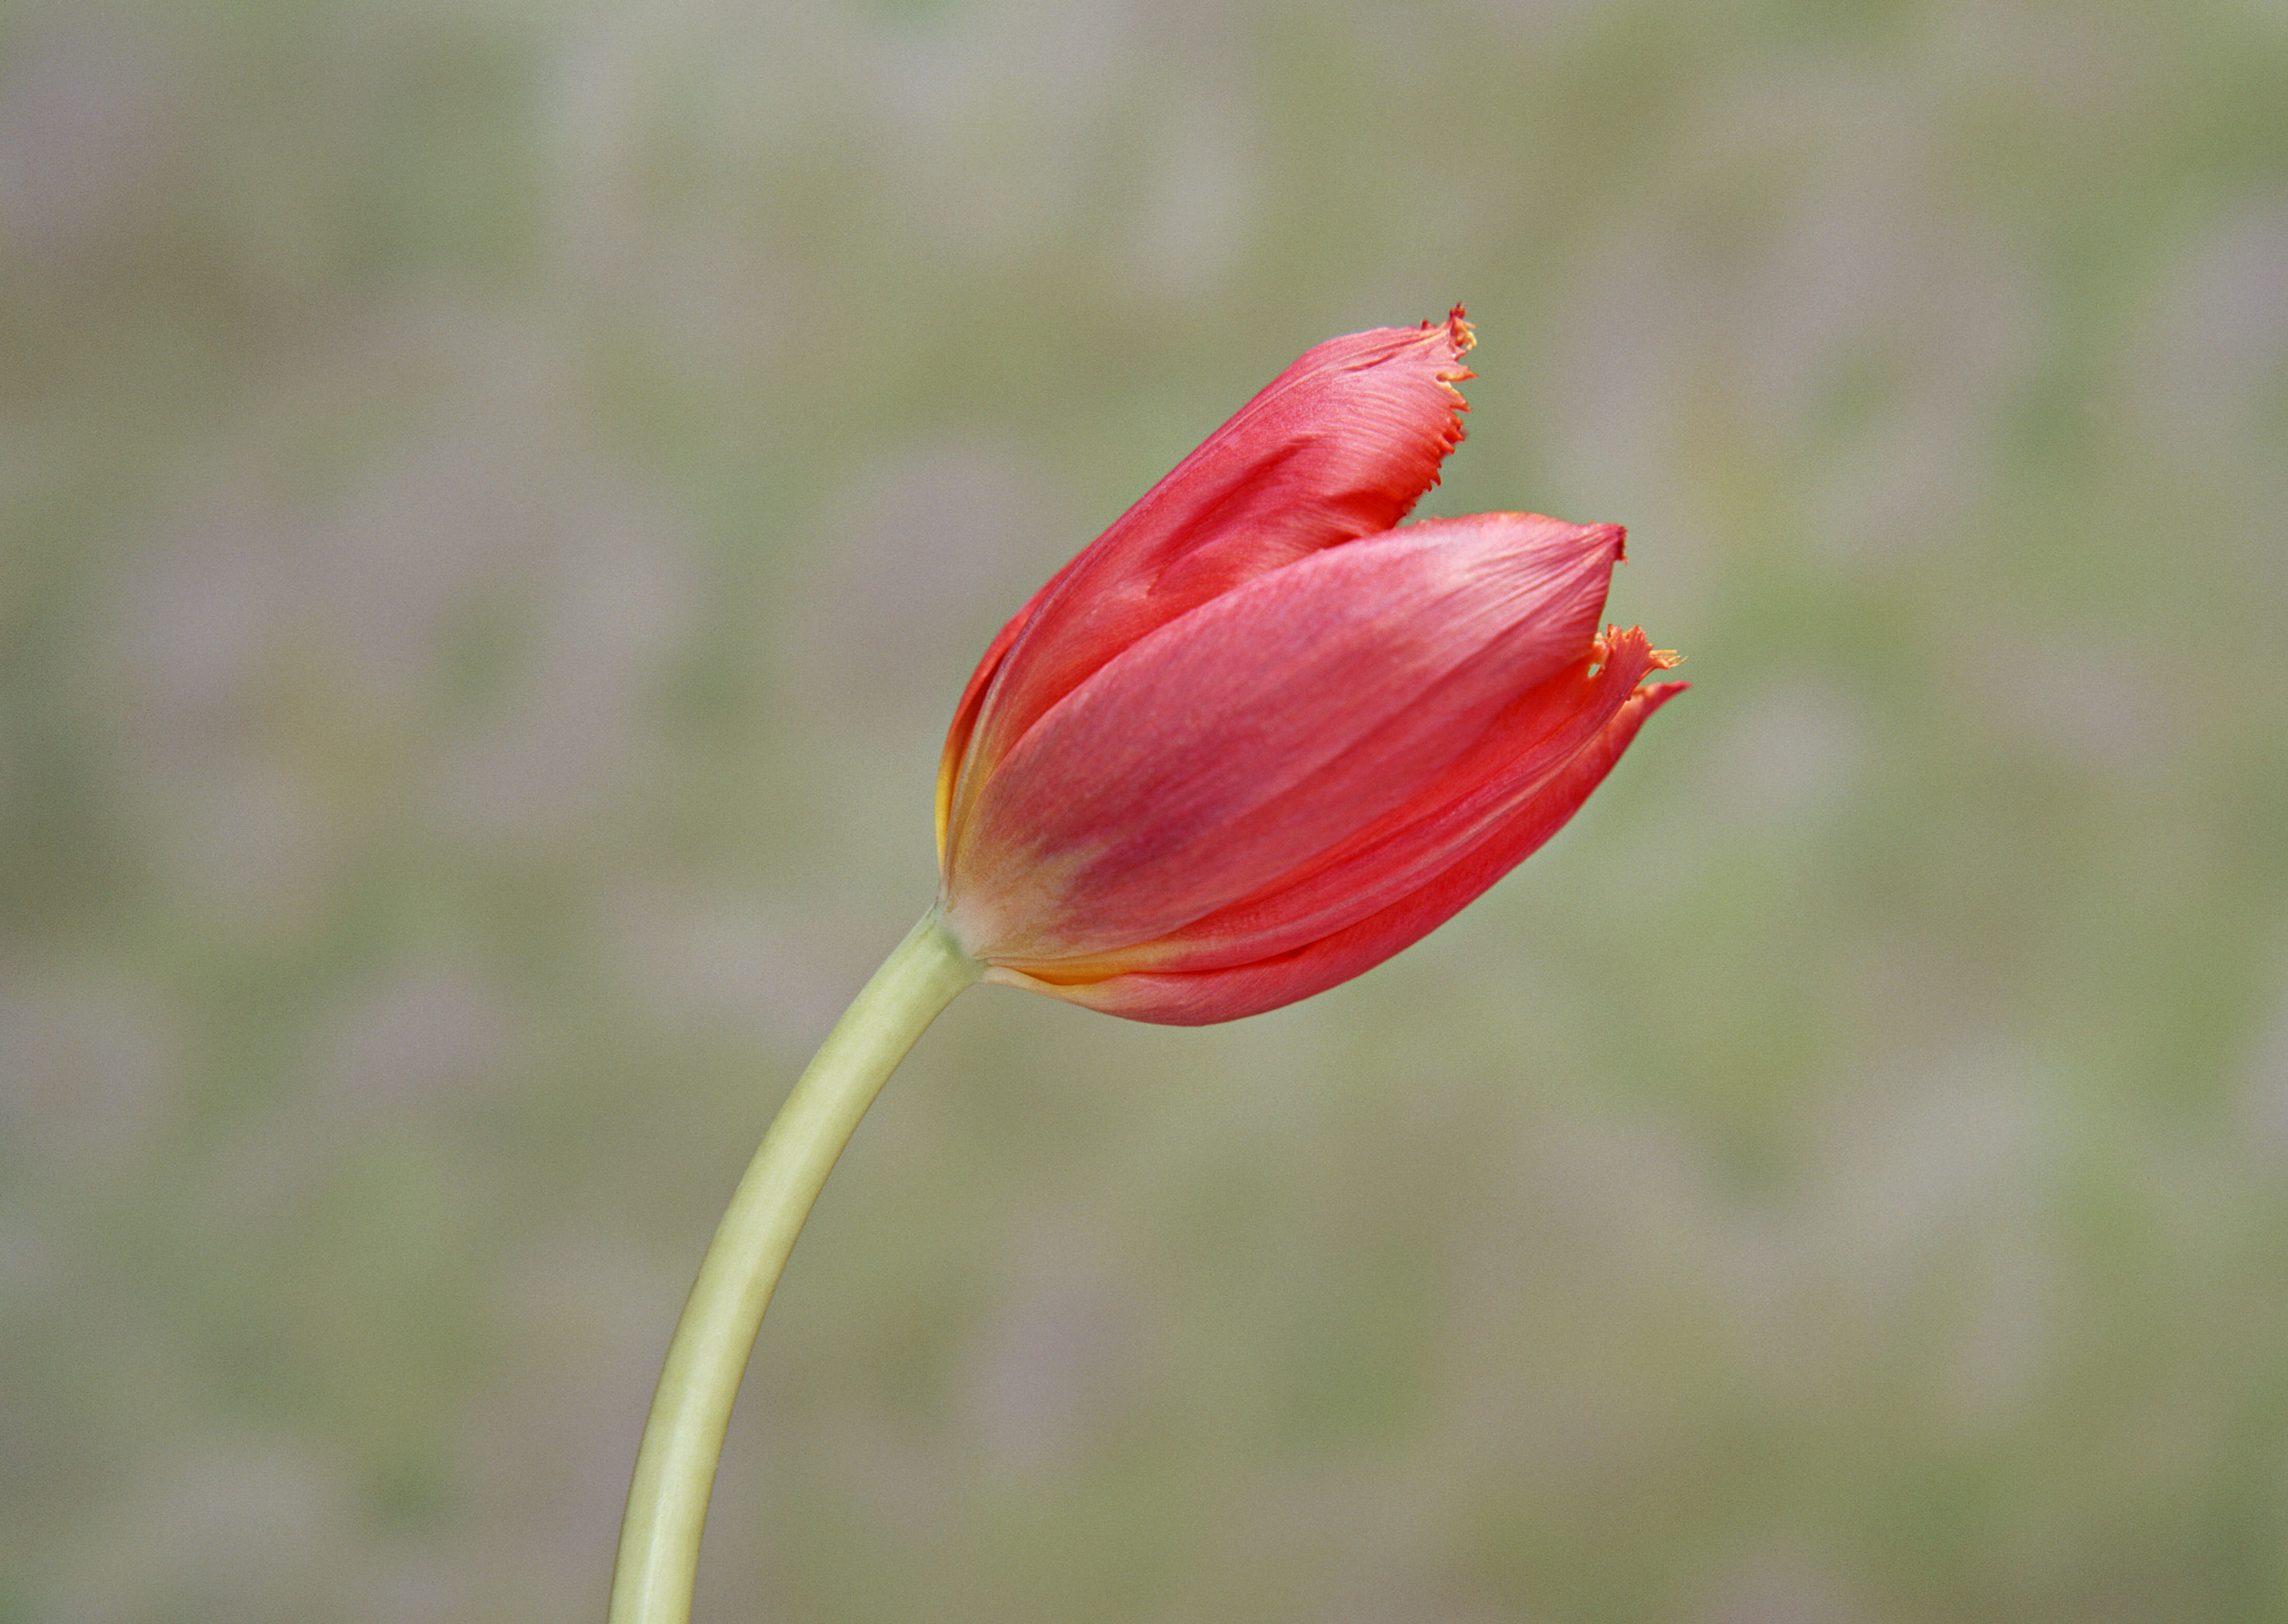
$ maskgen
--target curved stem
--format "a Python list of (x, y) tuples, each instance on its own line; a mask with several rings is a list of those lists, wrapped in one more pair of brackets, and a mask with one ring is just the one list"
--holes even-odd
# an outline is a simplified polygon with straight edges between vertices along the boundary
[(710, 1246), (671, 1343), (640, 1447), (616, 1557), (609, 1624), (685, 1624), (689, 1616), (701, 1534), (732, 1405), (763, 1315), (802, 1224), (838, 1157), (886, 1078), (933, 1018), (983, 970), (949, 937), (933, 907), (911, 931), (853, 1002), (793, 1088), (734, 1194)]

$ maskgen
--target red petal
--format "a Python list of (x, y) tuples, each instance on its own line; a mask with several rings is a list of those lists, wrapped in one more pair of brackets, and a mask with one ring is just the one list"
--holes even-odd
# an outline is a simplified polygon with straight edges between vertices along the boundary
[(1401, 901), (1434, 879), (1514, 818), (1597, 741), (1635, 693), (1641, 678), (1668, 663), (1637, 630), (1610, 634), (1595, 654), (1514, 701), (1474, 747), (1414, 798), (1257, 893), (1142, 947), (1090, 963), (1004, 962), (1050, 979), (1073, 981), (1139, 970), (1188, 971), (1230, 968), (1272, 958), (1309, 945)]
[(946, 870), (951, 810), (958, 776), (978, 716), (991, 680), (1033, 609), (1055, 582), (1054, 577), (996, 636), (971, 677), (957, 704), (941, 754), (935, 798), (935, 826), (938, 861), (941, 875)]
[(1467, 905), (1561, 828), (1612, 768), (1647, 717), (1687, 685), (1669, 682), (1634, 692), (1597, 737), (1489, 836), (1428, 883), (1389, 907), (1314, 943), (1275, 957), (1220, 970), (1128, 972), (1083, 984), (1061, 985), (1013, 970), (994, 967), (986, 979), (1026, 986), (1116, 1015), (1162, 1024), (1204, 1025), (1262, 1012), (1315, 994), (1363, 972), (1419, 939)]
[(1443, 326), (1375, 329), (1328, 341), (1307, 352), (1191, 454), (1037, 594), (1003, 631), (965, 693), (948, 741), (941, 792), (941, 832), (972, 801), (991, 768), (1043, 714), (1109, 660), (1152, 630), (1243, 582), (1326, 547), (1389, 530), (1436, 480), (1441, 462), (1462, 437), (1458, 414), (1465, 405), (1453, 384), (1473, 376), (1459, 360), (1474, 341), (1458, 307)]
[(1034, 725), (956, 822), (946, 863), (949, 915), (980, 957), (1033, 963), (1122, 951), (1156, 939), (1275, 883), (1378, 820), (1413, 804), (1473, 749), (1518, 696), (1580, 660), (1589, 647), (1623, 534), (1615, 527), (1577, 527), (1538, 516), (1495, 514), (1428, 522), (1312, 557), (1249, 582), (1154, 633), (1106, 665)]

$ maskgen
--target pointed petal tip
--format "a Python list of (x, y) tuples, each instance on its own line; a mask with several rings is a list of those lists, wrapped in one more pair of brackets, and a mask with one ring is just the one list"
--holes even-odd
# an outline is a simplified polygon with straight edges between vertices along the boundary
[(1443, 324), (1435, 324), (1427, 319), (1421, 324), (1424, 330), (1430, 330), (1436, 325), (1442, 325), (1448, 342), (1451, 347), (1453, 359), (1458, 360), (1476, 345), (1474, 325), (1466, 320), (1465, 305), (1458, 302), (1454, 305)]
[[(1477, 343), (1474, 325), (1465, 319), (1464, 305), (1456, 304), (1442, 324), (1425, 319), (1417, 331), (1426, 335), (1435, 335), (1432, 342), (1443, 341), (1450, 366), (1441, 368), (1432, 375), (1452, 398), (1457, 411), (1467, 411), (1471, 408), (1456, 385), (1478, 376), (1461, 360)], [(1458, 444), (1463, 436), (1458, 421), (1453, 426), (1451, 444)]]
[(1545, 514), (1529, 512), (1510, 512), (1481, 516), (1523, 522), (1552, 538), (1560, 538), (1569, 552), (1582, 558), (1601, 558), (1613, 566), (1626, 560), (1626, 529), (1621, 525), (1607, 522), (1581, 524)]
[[(1455, 398), (1459, 410), (1470, 410), (1468, 403), (1455, 385), (1477, 377), (1474, 370), (1462, 363), (1462, 358), (1477, 345), (1474, 326), (1465, 319), (1463, 305), (1458, 303), (1453, 307), (1446, 321), (1443, 333), (1454, 366), (1438, 371), (1437, 378)], [(1458, 443), (1459, 434), (1458, 424), (1457, 437)], [(1432, 325), (1426, 321), (1426, 329)]]
[[(1651, 648), (1641, 625), (1625, 629), (1609, 624), (1590, 646), (1590, 665), (1593, 671), (1639, 648), (1648, 672), (1674, 669), (1682, 663), (1684, 656), (1676, 651)], [(1648, 714), (1692, 685), (1688, 682), (1673, 681), (1652, 684), (1640, 688), (1636, 697), (1648, 701)]]

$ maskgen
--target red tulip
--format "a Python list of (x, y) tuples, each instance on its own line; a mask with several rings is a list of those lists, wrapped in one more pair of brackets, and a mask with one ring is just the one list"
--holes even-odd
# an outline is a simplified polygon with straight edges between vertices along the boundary
[(1331, 340), (1303, 355), (1049, 582), (996, 637), (961, 698), (944, 749), (937, 809), (943, 917), (987, 977), (1137, 1019), (1199, 1025), (1275, 1009), (1362, 972), (1447, 920), (1556, 832), (1605, 776), (1648, 717), (1684, 685), (1639, 683), (1675, 662), (1636, 630), (1597, 631), (1623, 530), (1511, 512), (1429, 520), (1396, 529), (1458, 440), (1471, 330), (1458, 306), (1443, 326), (1378, 329)]

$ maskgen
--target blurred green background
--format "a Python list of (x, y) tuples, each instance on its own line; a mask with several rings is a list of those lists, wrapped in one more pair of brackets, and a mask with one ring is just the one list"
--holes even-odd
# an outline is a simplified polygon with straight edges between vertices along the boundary
[(2288, 708), (2272, 675), (2288, 611), (2288, 23), (2278, 0), (1429, 0), (1406, 4), (1006, 0), (67, 4), (0, 21), (0, 1624), (600, 1618), (620, 1495), (663, 1339), (720, 1203), (793, 1072), (931, 893), (930, 793), (941, 728), (985, 638), (1044, 575), (1308, 344), (1468, 303), (1482, 334), (1470, 436), (1426, 513), (1519, 506), (1633, 527), (1613, 613), (1687, 652), (1694, 683), (1553, 845), (1424, 946), (1311, 1004), (1205, 1032), (1153, 1030), (987, 988), (939, 1022), (867, 1121), (797, 1253), (736, 1415), (701, 1579), (703, 1619), (1750, 1623), (2288, 1619)]

